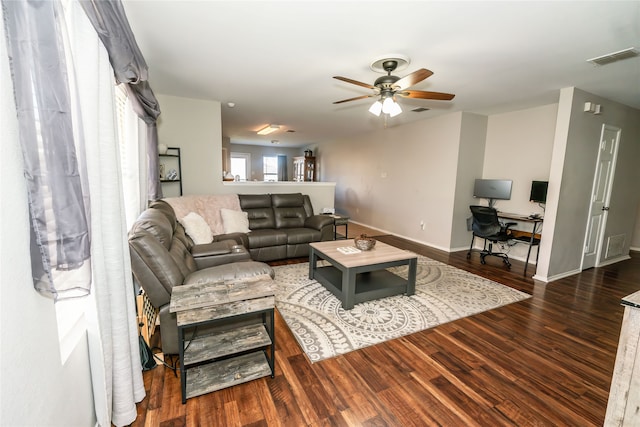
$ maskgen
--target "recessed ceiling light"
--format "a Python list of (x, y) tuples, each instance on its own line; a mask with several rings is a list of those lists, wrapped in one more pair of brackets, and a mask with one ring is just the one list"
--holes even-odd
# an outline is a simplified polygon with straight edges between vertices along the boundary
[(280, 125), (270, 124), (266, 126), (257, 131), (257, 134), (262, 135), (267, 135), (276, 131), (280, 129)]

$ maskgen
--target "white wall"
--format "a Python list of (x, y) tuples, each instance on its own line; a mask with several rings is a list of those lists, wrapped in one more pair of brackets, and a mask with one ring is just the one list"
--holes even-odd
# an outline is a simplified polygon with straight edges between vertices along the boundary
[[(355, 221), (445, 250), (449, 250), (451, 238), (462, 113), (454, 113), (435, 118), (419, 121), (366, 134), (323, 143), (314, 149), (322, 165), (322, 180), (336, 181), (336, 211), (349, 215)], [(423, 231), (419, 225), (422, 220), (426, 224)]]
[[(23, 162), (18, 140), (15, 108), (13, 104), (13, 89), (7, 64), (6, 45), (0, 42), (0, 128), (2, 132), (2, 142), (0, 146), (0, 162), (2, 169), (0, 176), (0, 186), (2, 193), (0, 200), (0, 399), (0, 426), (91, 426), (96, 424), (91, 384), (87, 341), (84, 337), (63, 365), (61, 359), (54, 305), (53, 301), (38, 294), (33, 287), (30, 264), (29, 233), (26, 186), (22, 168)], [(0, 34), (4, 34), (1, 22), (0, 18)]]
[[(497, 200), (495, 207), (501, 211), (527, 215), (533, 213), (544, 214), (544, 210), (537, 204), (529, 202), (531, 184), (532, 180), (548, 181), (554, 140), (558, 103), (544, 106), (488, 116), (488, 121), (482, 179), (513, 179), (511, 200)], [(509, 257), (525, 261), (529, 247), (523, 243), (510, 248)], [(532, 230), (532, 223), (521, 222), (513, 228), (528, 231)], [(537, 248), (533, 247), (530, 262), (534, 263)]]
[(640, 251), (640, 204), (639, 202), (638, 207), (637, 214), (635, 222), (634, 232), (633, 232), (631, 241), (630, 248), (636, 251)]
[(496, 200), (496, 208), (501, 211), (527, 214), (532, 213), (544, 213), (543, 209), (536, 204), (529, 202), (530, 189), (532, 180), (548, 181), (554, 139), (558, 104), (552, 104), (539, 107), (489, 116), (484, 157), (483, 178), (490, 179), (513, 179), (512, 195), (510, 200)]
[[(158, 94), (157, 97), (162, 111), (158, 121), (158, 128), (159, 142), (168, 146), (181, 147), (182, 165), (182, 176), (183, 194), (215, 194), (222, 185), (222, 139), (220, 103), (215, 101), (206, 101)], [(163, 185), (163, 191), (167, 192), (166, 196), (173, 196), (172, 189), (176, 189), (174, 184)]]
[[(448, 251), (466, 249), (472, 236), (466, 228), (466, 219), (470, 216), (469, 205), (481, 202), (472, 198), (474, 178), (507, 178), (515, 181), (511, 201), (500, 201), (498, 206), (501, 210), (527, 214), (541, 209), (528, 203), (531, 180), (547, 180), (554, 132), (557, 103), (546, 106), (487, 117), (468, 113), (456, 113), (320, 145), (315, 148), (323, 166), (323, 177), (336, 182), (336, 207), (358, 222)], [(520, 259), (525, 259), (528, 247), (520, 245), (512, 249), (511, 255)], [(419, 222), (425, 220), (425, 230), (420, 229)]]
[(460, 145), (458, 157), (455, 196), (455, 203), (450, 247), (452, 251), (457, 250), (468, 249), (471, 237), (467, 227), (467, 220), (471, 215), (469, 205), (477, 203), (472, 197), (475, 179), (482, 176), (483, 165), (480, 160), (483, 159), (486, 146), (487, 116), (465, 113), (462, 116), (462, 123), (459, 141)]
[[(608, 124), (622, 129), (618, 158), (613, 185), (613, 190), (604, 238), (623, 233), (626, 237), (623, 253), (628, 253), (632, 235), (636, 226), (637, 212), (640, 195), (638, 188), (640, 173), (638, 162), (640, 155), (640, 111), (573, 88), (565, 88), (561, 92), (555, 141), (551, 164), (547, 213), (546, 217), (553, 225), (544, 229), (540, 264), (537, 274), (541, 280), (549, 281), (580, 271), (590, 198), (602, 126)], [(603, 113), (599, 115), (584, 113), (583, 106), (586, 101), (602, 104)], [(598, 262), (606, 261), (602, 257)]]

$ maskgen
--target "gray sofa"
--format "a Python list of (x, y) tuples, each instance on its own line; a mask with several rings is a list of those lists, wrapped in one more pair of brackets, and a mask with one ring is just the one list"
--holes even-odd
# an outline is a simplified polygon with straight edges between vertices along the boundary
[(252, 259), (259, 261), (267, 261), (308, 256), (309, 252), (309, 243), (334, 239), (334, 219), (327, 215), (315, 215), (309, 197), (300, 193), (285, 194), (238, 195), (241, 209), (248, 214), (249, 226), (251, 232), (246, 235), (246, 246), (249, 250)]
[[(267, 264), (251, 260), (247, 251), (234, 240), (226, 239), (203, 245), (194, 246), (192, 240), (188, 238), (182, 225), (178, 222), (171, 206), (162, 201), (151, 203), (151, 207), (142, 213), (131, 228), (128, 238), (133, 276), (135, 281), (145, 292), (152, 305), (159, 310), (163, 354), (178, 354), (178, 344), (177, 323), (175, 314), (169, 312), (169, 305), (173, 288), (185, 284), (224, 281), (267, 274), (274, 278), (274, 270)], [(192, 251), (198, 255), (196, 260)]]

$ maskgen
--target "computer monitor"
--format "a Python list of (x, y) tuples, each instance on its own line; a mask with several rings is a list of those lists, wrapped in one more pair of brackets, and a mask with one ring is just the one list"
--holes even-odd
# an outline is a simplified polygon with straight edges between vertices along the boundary
[(493, 207), (495, 200), (508, 200), (511, 198), (512, 180), (494, 179), (476, 179), (474, 187), (474, 197), (479, 198), (484, 198), (489, 200), (489, 206)]
[(548, 186), (548, 181), (532, 181), (530, 195), (530, 202), (540, 203), (544, 204), (546, 201)]

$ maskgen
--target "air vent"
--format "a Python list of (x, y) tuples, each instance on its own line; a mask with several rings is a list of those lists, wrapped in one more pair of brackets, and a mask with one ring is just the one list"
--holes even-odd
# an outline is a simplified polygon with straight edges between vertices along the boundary
[(410, 111), (417, 112), (422, 112), (431, 110), (429, 108), (419, 107), (414, 109), (413, 109)]
[(633, 47), (626, 49), (601, 56), (587, 60), (587, 62), (590, 62), (596, 65), (604, 65), (630, 58), (637, 57), (640, 53), (638, 50)]
[(292, 129), (289, 129), (285, 132), (290, 133), (295, 133), (296, 131)]

